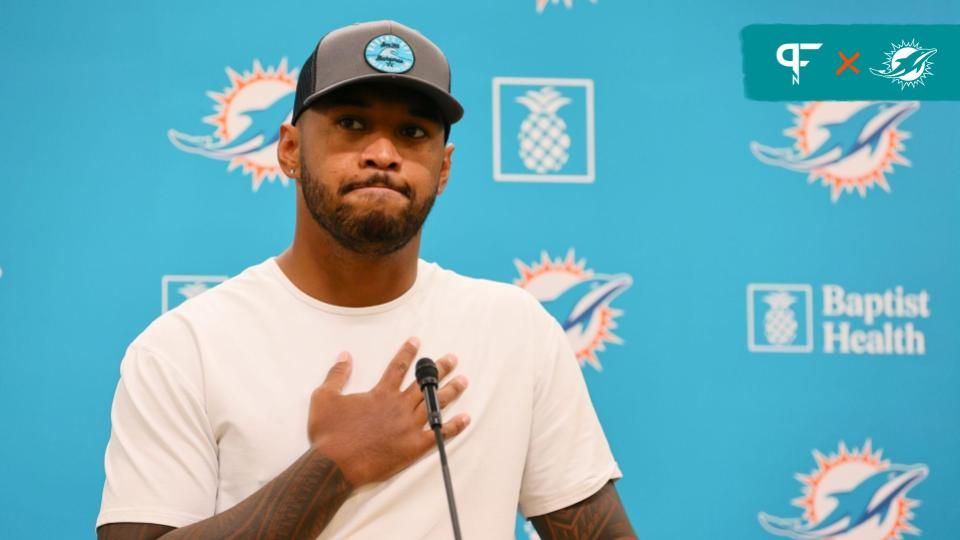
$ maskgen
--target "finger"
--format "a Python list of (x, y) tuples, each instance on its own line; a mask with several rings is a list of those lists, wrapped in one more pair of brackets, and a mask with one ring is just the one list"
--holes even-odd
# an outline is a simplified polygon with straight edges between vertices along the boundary
[[(456, 367), (458, 360), (454, 354), (447, 354), (437, 360), (436, 364), (438, 369), (438, 381), (440, 381)], [(404, 391), (405, 396), (414, 406), (418, 403), (422, 402), (423, 398), (421, 389), (418, 383), (415, 379)]]
[(448, 353), (442, 357), (437, 361), (438, 373), (438, 381), (442, 381), (458, 364), (458, 359), (453, 353)]
[(438, 401), (439, 399), (441, 409), (446, 407), (450, 403), (461, 395), (468, 386), (468, 380), (465, 376), (460, 375), (441, 388), (438, 392)]
[[(463, 432), (470, 423), (471, 420), (468, 414), (460, 414), (442, 424), (441, 428), (441, 433), (444, 439), (448, 440)], [(435, 442), (435, 436), (432, 429), (428, 429), (423, 432), (425, 443), (426, 441), (428, 447), (432, 446)]]
[(441, 427), (441, 432), (445, 440), (451, 439), (464, 431), (470, 423), (471, 419), (469, 415), (465, 414), (461, 414), (444, 423)]
[(420, 346), (419, 340), (415, 337), (411, 337), (404, 343), (386, 368), (377, 386), (381, 388), (393, 390), (398, 389), (404, 377), (413, 361)]
[[(441, 409), (445, 408), (449, 404), (461, 395), (468, 386), (468, 381), (465, 376), (461, 375), (455, 378), (438, 390), (437, 396)], [(426, 407), (426, 402), (421, 400), (418, 404), (414, 412), (414, 417), (418, 419), (422, 418), (426, 419), (427, 412)]]
[[(445, 441), (449, 440), (463, 432), (470, 423), (470, 417), (466, 414), (461, 414), (442, 424), (441, 428), (441, 434)], [(436, 444), (436, 439), (434, 431), (429, 428), (421, 432), (419, 443), (421, 452), (427, 452), (434, 448)]]
[(335, 364), (330, 368), (324, 381), (321, 386), (321, 388), (332, 391), (336, 393), (342, 393), (344, 387), (352, 371), (352, 360), (351, 355), (347, 352), (341, 352), (338, 356)]

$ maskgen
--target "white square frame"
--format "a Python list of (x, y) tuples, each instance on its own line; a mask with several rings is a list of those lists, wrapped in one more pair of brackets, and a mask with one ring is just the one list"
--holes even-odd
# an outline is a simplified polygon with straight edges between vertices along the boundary
[(218, 275), (163, 275), (161, 281), (161, 313), (169, 312), (169, 303), (168, 286), (172, 283), (190, 283), (200, 281), (219, 284), (228, 279), (228, 276)]
[[(492, 111), (493, 123), (493, 172), (494, 180), (504, 182), (580, 183), (594, 183), (596, 178), (595, 141), (594, 83), (592, 79), (560, 78), (498, 77), (494, 77), (492, 83), (493, 105)], [(585, 87), (587, 173), (582, 175), (560, 174), (503, 173), (502, 168), (501, 141), (501, 108), (500, 88), (507, 85), (526, 85), (572, 87)]]
[[(814, 345), (813, 318), (813, 293), (812, 286), (808, 284), (751, 283), (747, 285), (746, 301), (747, 315), (747, 345), (750, 352), (807, 353), (812, 352)], [(805, 300), (806, 343), (802, 345), (762, 345), (756, 343), (755, 327), (754, 296), (757, 291), (789, 291), (805, 293)]]

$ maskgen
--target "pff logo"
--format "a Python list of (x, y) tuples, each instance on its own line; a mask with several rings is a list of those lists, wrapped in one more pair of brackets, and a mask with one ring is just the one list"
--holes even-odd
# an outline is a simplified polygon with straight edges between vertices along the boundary
[[(847, 291), (841, 285), (829, 284), (820, 287), (820, 327), (822, 338), (822, 352), (829, 354), (847, 354), (924, 355), (926, 351), (925, 335), (912, 320), (930, 318), (930, 294), (925, 290), (909, 294), (899, 285), (881, 292), (864, 293)], [(748, 350), (752, 352), (787, 352), (808, 353), (814, 350), (814, 308), (813, 287), (809, 284), (758, 284), (747, 285), (747, 320)]]
[(265, 179), (271, 181), (279, 179), (284, 186), (288, 185), (289, 179), (284, 174), (276, 158), (276, 147), (279, 136), (279, 125), (290, 120), (297, 81), (297, 69), (288, 71), (286, 59), (282, 59), (278, 66), (264, 69), (258, 60), (254, 60), (252, 70), (239, 73), (228, 66), (225, 70), (231, 84), (220, 92), (210, 91), (206, 93), (214, 102), (214, 113), (203, 118), (203, 122), (215, 127), (213, 133), (205, 135), (191, 135), (172, 129), (168, 130), (168, 138), (175, 147), (185, 152), (196, 154), (212, 159), (228, 161), (228, 172), (242, 166), (243, 172), (252, 176), (252, 190), (257, 191)]
[(186, 301), (212, 288), (226, 280), (228, 276), (192, 275), (163, 275), (161, 282), (161, 312), (164, 313), (176, 307)]
[(848, 450), (841, 440), (837, 452), (826, 456), (815, 449), (812, 454), (817, 467), (809, 473), (794, 476), (803, 485), (802, 495), (791, 502), (804, 511), (801, 518), (780, 518), (762, 512), (758, 514), (759, 523), (767, 531), (777, 536), (803, 540), (824, 539), (902, 540), (902, 533), (919, 535), (921, 531), (909, 522), (914, 516), (913, 511), (921, 502), (907, 497), (908, 492), (928, 476), (929, 468), (924, 464), (905, 465), (892, 463), (881, 458), (882, 450), (873, 451), (869, 438), (861, 449)]
[(598, 371), (603, 370), (597, 353), (604, 351), (606, 343), (622, 344), (623, 340), (612, 332), (617, 326), (615, 320), (624, 313), (612, 306), (613, 301), (633, 284), (632, 278), (626, 274), (597, 274), (587, 268), (585, 259), (577, 260), (571, 248), (565, 258), (553, 259), (544, 251), (539, 262), (527, 264), (516, 258), (514, 262), (520, 276), (514, 283), (532, 294), (563, 327), (581, 365), (588, 363)]
[(493, 142), (494, 180), (502, 181), (592, 183), (595, 179), (594, 81), (587, 79), (519, 78), (499, 77), (493, 79)]
[(792, 147), (777, 148), (763, 145), (755, 141), (751, 143), (751, 151), (761, 162), (790, 170), (807, 173), (807, 183), (814, 183), (819, 179), (823, 185), (831, 188), (831, 201), (836, 202), (842, 193), (850, 193), (855, 190), (863, 199), (869, 190), (878, 186), (886, 192), (892, 191), (885, 175), (894, 172), (894, 165), (910, 166), (910, 162), (902, 153), (905, 148), (903, 141), (911, 135), (898, 129), (899, 124), (920, 108), (919, 101), (888, 102), (852, 101), (848, 102), (809, 102), (803, 105), (787, 105), (788, 110), (794, 114), (794, 126), (783, 132), (795, 140)]
[[(800, 70), (809, 64), (809, 60), (801, 60), (801, 51), (806, 50), (819, 50), (823, 43), (784, 43), (779, 46), (776, 52), (776, 58), (779, 64), (785, 67), (790, 68), (793, 72), (792, 85), (800, 85)], [(789, 58), (786, 56), (789, 51), (790, 55)]]

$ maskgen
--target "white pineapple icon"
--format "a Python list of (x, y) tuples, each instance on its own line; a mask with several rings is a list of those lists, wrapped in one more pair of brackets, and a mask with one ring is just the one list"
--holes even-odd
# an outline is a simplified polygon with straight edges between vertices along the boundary
[(797, 298), (784, 291), (777, 291), (766, 295), (763, 299), (770, 307), (764, 317), (764, 334), (769, 343), (775, 345), (787, 345), (796, 340), (798, 325), (794, 311), (789, 307), (796, 302)]
[(517, 102), (528, 108), (530, 112), (521, 125), (521, 130), (518, 136), (520, 145), (519, 154), (526, 168), (539, 174), (559, 171), (567, 162), (569, 158), (568, 151), (571, 145), (570, 137), (566, 132), (567, 127), (565, 121), (556, 113), (560, 108), (570, 103), (570, 99), (565, 97), (552, 87), (548, 86), (537, 90), (529, 90), (525, 95), (515, 98)]

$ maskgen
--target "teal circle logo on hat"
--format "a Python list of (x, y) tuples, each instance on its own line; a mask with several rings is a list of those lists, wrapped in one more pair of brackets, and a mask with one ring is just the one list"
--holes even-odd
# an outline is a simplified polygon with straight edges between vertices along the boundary
[(390, 34), (385, 34), (372, 39), (365, 48), (365, 57), (368, 64), (378, 71), (389, 73), (403, 73), (409, 71), (414, 65), (414, 54), (409, 45), (400, 37)]

